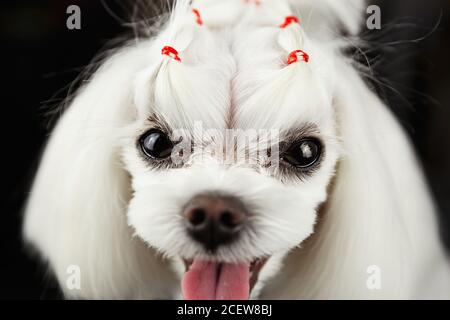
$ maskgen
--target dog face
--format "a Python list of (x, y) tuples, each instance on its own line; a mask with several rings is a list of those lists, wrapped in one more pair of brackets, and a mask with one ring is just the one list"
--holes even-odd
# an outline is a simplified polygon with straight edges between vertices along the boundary
[[(285, 31), (274, 28), (249, 31), (236, 30), (234, 38), (208, 33), (197, 34), (183, 53), (170, 48), (176, 55), (162, 56), (163, 62), (153, 69), (145, 70), (136, 77), (134, 101), (138, 115), (124, 144), (123, 158), (132, 179), (133, 196), (129, 204), (128, 219), (137, 236), (172, 260), (183, 275), (182, 283), (183, 295), (186, 299), (247, 298), (250, 290), (256, 296), (265, 281), (278, 271), (282, 258), (312, 234), (319, 205), (326, 200), (328, 186), (338, 158), (338, 147), (335, 129), (335, 118), (330, 94), (332, 67), (330, 61), (321, 50), (305, 38), (297, 24)], [(288, 59), (297, 47), (303, 49), (311, 56), (289, 63)], [(152, 44), (157, 48), (163, 43), (157, 42)], [(321, 76), (326, 69), (328, 77)]]

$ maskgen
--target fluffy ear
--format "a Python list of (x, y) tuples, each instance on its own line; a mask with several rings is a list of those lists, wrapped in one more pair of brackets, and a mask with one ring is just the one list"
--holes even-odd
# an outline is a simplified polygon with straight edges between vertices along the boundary
[(419, 167), (409, 143), (404, 133), (388, 109), (367, 87), (352, 66), (342, 62), (337, 74), (345, 75), (345, 79), (337, 84), (335, 102), (338, 123), (344, 154), (338, 166), (334, 184), (313, 236), (305, 245), (290, 256), (276, 286), (266, 288), (265, 293), (269, 298), (272, 293), (281, 297), (318, 298), (431, 298), (448, 297), (449, 270), (447, 262), (439, 240), (435, 220), (435, 211)]
[[(60, 120), (50, 138), (31, 192), (25, 213), (24, 234), (26, 240), (36, 247), (54, 271), (65, 295), (69, 297), (98, 298), (171, 298), (176, 294), (170, 291), (178, 286), (172, 284), (173, 276), (164, 262), (132, 235), (132, 231), (127, 225), (127, 206), (131, 191), (129, 177), (122, 165), (120, 151), (120, 142), (125, 129), (133, 121), (136, 112), (132, 100), (134, 75), (148, 64), (148, 45), (138, 47), (128, 47), (117, 53), (105, 63), (82, 90)], [(65, 284), (73, 280), (74, 270), (80, 270), (81, 288), (72, 289)]]

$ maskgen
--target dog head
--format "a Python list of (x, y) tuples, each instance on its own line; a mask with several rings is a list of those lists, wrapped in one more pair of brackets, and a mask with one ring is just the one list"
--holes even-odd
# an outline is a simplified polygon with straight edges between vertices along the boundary
[[(137, 236), (166, 257), (174, 261), (183, 274), (183, 294), (185, 298), (248, 298), (249, 286), (255, 296), (261, 286), (278, 268), (283, 257), (313, 233), (319, 205), (327, 198), (327, 191), (339, 154), (334, 111), (332, 105), (333, 61), (321, 48), (306, 37), (298, 21), (283, 4), (277, 11), (267, 13), (270, 22), (250, 20), (227, 34), (206, 29), (204, 24), (197, 23), (201, 13), (207, 13), (208, 7), (194, 15), (186, 8), (180, 8), (168, 31), (151, 44), (150, 52), (157, 52), (156, 63), (138, 74), (135, 82), (134, 101), (137, 116), (124, 143), (123, 158), (131, 177), (133, 194), (128, 211), (128, 221)], [(278, 18), (279, 24), (269, 25)]]
[[(181, 291), (184, 298), (239, 298), (256, 297), (269, 279), (279, 273), (284, 256), (301, 245), (314, 232), (319, 206), (330, 197), (327, 192), (340, 156), (342, 129), (334, 101), (340, 69), (335, 67), (338, 45), (332, 41), (322, 41), (307, 36), (302, 18), (298, 18), (287, 1), (237, 1), (179, 2), (167, 23), (154, 37), (131, 43), (120, 50), (105, 63), (80, 92), (57, 126), (48, 146), (28, 204), (25, 226), (25, 236), (45, 254), (62, 284), (66, 282), (67, 266), (78, 265), (82, 273), (82, 292), (64, 291), (68, 296), (127, 298), (174, 298)], [(221, 6), (226, 4), (227, 15)]]

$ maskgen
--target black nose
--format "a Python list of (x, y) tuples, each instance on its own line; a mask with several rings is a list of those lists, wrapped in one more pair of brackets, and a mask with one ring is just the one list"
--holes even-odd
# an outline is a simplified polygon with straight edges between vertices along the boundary
[(193, 238), (199, 242), (209, 251), (213, 252), (221, 245), (227, 244), (234, 240), (237, 236), (242, 227), (247, 214), (243, 204), (236, 198), (229, 196), (207, 195), (199, 195), (190, 200), (184, 210), (184, 216), (186, 220), (188, 231)]

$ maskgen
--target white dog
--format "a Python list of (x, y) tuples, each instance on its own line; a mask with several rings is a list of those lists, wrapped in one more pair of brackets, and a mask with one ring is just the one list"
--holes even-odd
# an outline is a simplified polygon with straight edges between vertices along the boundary
[[(57, 125), (49, 141), (26, 208), (23, 236), (40, 252), (55, 274), (67, 298), (208, 299), (450, 298), (450, 271), (446, 255), (439, 241), (434, 207), (413, 151), (403, 131), (387, 108), (365, 84), (356, 67), (340, 51), (348, 44), (338, 37), (336, 30), (342, 28), (355, 35), (365, 12), (362, 0), (201, 0), (178, 1), (162, 28), (151, 37), (131, 42), (111, 56), (80, 91)], [(79, 267), (81, 286), (74, 288), (66, 285), (72, 266)]]

